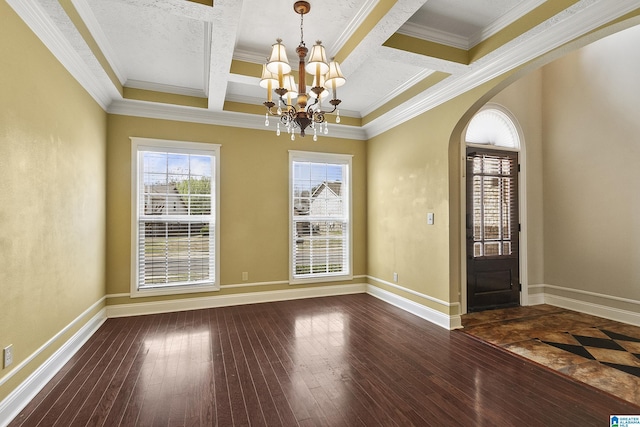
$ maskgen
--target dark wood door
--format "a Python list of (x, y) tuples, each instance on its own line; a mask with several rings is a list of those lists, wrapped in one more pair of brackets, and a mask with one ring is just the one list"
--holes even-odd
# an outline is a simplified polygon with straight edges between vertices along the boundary
[(466, 185), (467, 183), (466, 224), (467, 254), (467, 308), (468, 312), (505, 307), (518, 306), (520, 299), (519, 264), (518, 168), (518, 153), (468, 147), (467, 152)]

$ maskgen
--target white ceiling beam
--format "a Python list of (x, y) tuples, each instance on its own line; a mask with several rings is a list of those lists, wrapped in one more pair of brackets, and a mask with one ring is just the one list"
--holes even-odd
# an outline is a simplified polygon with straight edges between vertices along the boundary
[[(214, 8), (201, 4), (190, 1), (180, 0), (120, 0), (121, 2), (138, 7), (149, 8), (159, 10), (183, 17), (207, 22), (211, 22), (215, 19)], [(215, 1), (216, 8), (219, 2), (220, 1)]]
[(466, 71), (468, 67), (467, 65), (434, 57), (427, 56), (420, 54), (407, 51), (401, 50), (386, 46), (382, 46), (377, 49), (377, 57), (390, 61), (398, 63), (410, 65), (431, 70), (444, 72), (450, 74), (459, 74)]
[(214, 18), (212, 22), (210, 35), (211, 45), (209, 58), (208, 83), (208, 106), (210, 110), (221, 111), (223, 108), (234, 50), (238, 32), (243, 0), (216, 0), (213, 7)]
[(341, 64), (342, 71), (346, 75), (352, 74), (370, 57), (376, 54), (379, 47), (392, 35), (418, 10), (422, 7), (427, 0), (405, 0), (396, 2), (394, 6), (389, 11), (365, 37), (360, 42), (356, 47)]

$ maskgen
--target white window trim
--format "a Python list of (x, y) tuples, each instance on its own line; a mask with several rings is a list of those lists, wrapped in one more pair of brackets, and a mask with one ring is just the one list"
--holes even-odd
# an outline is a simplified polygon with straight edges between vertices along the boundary
[[(214, 144), (184, 141), (153, 139), (149, 138), (131, 137), (131, 247), (131, 260), (130, 297), (143, 297), (216, 291), (220, 291), (220, 232), (219, 228), (220, 218), (220, 144)], [(196, 153), (214, 156), (215, 171), (214, 175), (215, 207), (214, 218), (215, 228), (214, 245), (215, 243), (214, 254), (215, 271), (213, 283), (209, 284), (168, 286), (162, 288), (144, 289), (138, 289), (137, 281), (139, 268), (137, 255), (138, 245), (138, 217), (139, 213), (138, 194), (138, 184), (141, 177), (141, 170), (139, 170), (139, 152), (147, 149), (156, 150), (160, 148), (179, 153)]]
[[(306, 284), (339, 281), (353, 280), (353, 217), (352, 213), (353, 209), (352, 202), (352, 161), (353, 155), (289, 150), (289, 188), (288, 192), (289, 206), (289, 285)], [(293, 161), (301, 161), (322, 162), (338, 164), (343, 164), (347, 166), (347, 173), (345, 179), (345, 185), (347, 193), (345, 199), (348, 203), (348, 260), (347, 264), (348, 270), (348, 274), (333, 274), (329, 273), (317, 274), (312, 277), (300, 278), (295, 278), (293, 272), (294, 268), (293, 255), (293, 185)]]

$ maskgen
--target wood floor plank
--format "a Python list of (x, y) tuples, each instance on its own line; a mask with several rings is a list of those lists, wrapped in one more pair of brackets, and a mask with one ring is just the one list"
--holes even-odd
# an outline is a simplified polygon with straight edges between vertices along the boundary
[[(158, 358), (158, 349), (163, 343), (168, 334), (172, 314), (168, 314), (159, 316), (160, 322), (157, 329), (147, 336), (145, 346), (140, 353), (140, 366), (135, 376), (130, 376), (125, 384), (123, 392), (120, 394), (121, 400), (119, 403), (120, 411), (111, 411), (104, 425), (136, 425), (144, 397), (145, 386), (151, 377), (153, 370)], [(117, 424), (114, 422), (118, 420)]]
[(116, 399), (127, 377), (132, 374), (132, 369), (136, 360), (136, 356), (144, 342), (144, 338), (152, 327), (154, 323), (151, 318), (137, 317), (130, 320), (139, 327), (134, 327), (136, 334), (127, 352), (121, 357), (120, 364), (112, 373), (111, 380), (96, 404), (94, 410), (86, 424), (93, 426), (102, 426), (109, 413), (115, 406)]
[(109, 397), (104, 395), (121, 369), (126, 374), (126, 367), (122, 367), (123, 360), (127, 360), (127, 355), (132, 347), (139, 333), (143, 330), (140, 319), (135, 319), (129, 328), (123, 328), (123, 335), (118, 335), (112, 347), (116, 350), (111, 353), (105, 353), (103, 366), (99, 365), (94, 370), (83, 386), (79, 391), (80, 394), (86, 394), (85, 400), (82, 406), (77, 410), (71, 411), (67, 419), (60, 417), (57, 422), (58, 425), (69, 426), (85, 426), (95, 411), (99, 406), (101, 401), (109, 402)]
[(10, 426), (156, 426), (368, 426), (481, 425), (570, 425), (593, 426), (606, 424), (610, 414), (639, 414), (639, 407), (582, 384), (460, 332), (447, 331), (368, 295), (341, 296), (106, 320), (102, 326), (12, 422)]
[(231, 309), (224, 308), (220, 310), (218, 319), (221, 323), (221, 331), (220, 335), (225, 373), (230, 402), (232, 419), (232, 425), (236, 425), (241, 426), (250, 425), (241, 381), (237, 363), (232, 344), (233, 326), (229, 327), (230, 320), (228, 320)]
[(273, 348), (271, 342), (261, 326), (266, 318), (263, 316), (256, 316), (254, 312), (249, 312), (247, 316), (249, 338), (254, 344), (256, 359), (260, 366), (271, 397), (273, 401), (281, 423), (283, 426), (296, 425), (296, 420), (288, 400), (279, 381), (271, 360), (278, 360), (273, 355)]
[[(85, 358), (79, 363), (60, 381), (56, 387), (41, 403), (28, 419), (24, 421), (24, 426), (34, 426), (39, 424), (45, 426), (52, 426), (63, 413), (68, 406), (77, 404), (77, 390), (84, 382), (86, 377), (93, 371), (94, 367), (100, 360), (105, 352), (112, 344), (113, 339), (121, 330), (124, 324), (114, 322), (108, 326), (110, 333), (100, 337), (98, 344), (91, 353), (87, 353)], [(85, 396), (78, 396), (82, 399)]]
[(108, 325), (103, 325), (92, 337), (91, 341), (80, 348), (70, 359), (43, 388), (24, 408), (15, 418), (10, 425), (12, 426), (29, 425), (30, 420), (37, 419), (38, 415), (31, 415), (40, 407), (40, 411), (44, 410), (48, 410), (53, 401), (47, 400), (56, 397), (54, 390), (58, 390), (63, 389), (63, 383), (70, 381), (73, 370), (76, 369), (84, 363), (86, 358), (95, 351), (98, 346), (113, 330)]

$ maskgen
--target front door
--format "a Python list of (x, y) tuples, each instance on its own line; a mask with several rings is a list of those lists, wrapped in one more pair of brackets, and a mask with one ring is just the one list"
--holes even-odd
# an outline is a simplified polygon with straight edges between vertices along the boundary
[(519, 264), (518, 168), (518, 153), (467, 147), (466, 183), (467, 187), (466, 218), (467, 264), (467, 310), (471, 312), (495, 308), (518, 306), (520, 299)]

